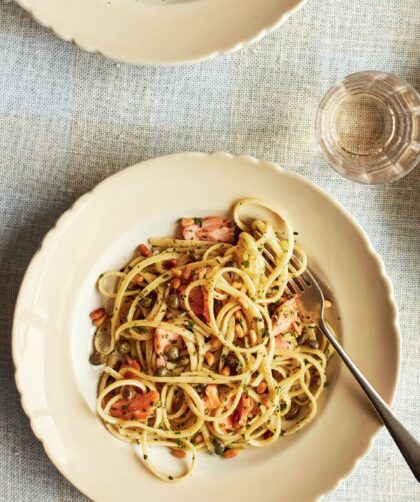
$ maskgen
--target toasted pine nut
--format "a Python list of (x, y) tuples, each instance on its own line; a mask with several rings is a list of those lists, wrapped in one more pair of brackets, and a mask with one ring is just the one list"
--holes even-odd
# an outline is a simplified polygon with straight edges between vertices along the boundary
[(182, 270), (178, 269), (173, 269), (172, 272), (173, 276), (176, 277), (181, 277), (182, 275)]
[(144, 277), (140, 274), (136, 274), (133, 278), (132, 281), (133, 283), (138, 284), (144, 281)]
[(236, 323), (235, 326), (235, 333), (238, 338), (243, 338), (244, 336), (244, 331), (240, 323)]
[(211, 366), (213, 365), (214, 361), (214, 355), (210, 352), (206, 352), (205, 357), (205, 359), (208, 365)]
[(103, 325), (106, 320), (108, 316), (106, 314), (101, 317), (92, 321), (92, 323), (95, 327), (99, 327)]
[(327, 309), (332, 307), (332, 302), (328, 300), (324, 300), (324, 308)]
[(261, 394), (265, 392), (267, 388), (267, 385), (265, 381), (263, 379), (257, 387), (257, 392)]
[(192, 218), (182, 218), (181, 221), (181, 225), (182, 227), (186, 227), (194, 224), (194, 219)]
[(104, 308), (99, 308), (94, 310), (89, 314), (91, 319), (94, 320), (98, 319), (102, 317), (106, 314), (106, 312)]
[(174, 258), (166, 261), (164, 266), (165, 266), (166, 269), (171, 269), (177, 265), (178, 264), (178, 260)]
[(187, 281), (191, 278), (192, 270), (190, 265), (186, 265), (182, 273), (182, 279), (186, 281)]
[(202, 442), (204, 439), (203, 435), (201, 434), (203, 433), (198, 433), (195, 437), (193, 441), (194, 444), (198, 444)]
[(230, 459), (236, 457), (239, 453), (239, 451), (234, 449), (228, 449), (223, 453), (223, 457), (226, 459)]
[(230, 376), (230, 368), (227, 366), (225, 366), (222, 370), (222, 375), (225, 376)]
[(242, 317), (242, 315), (241, 310), (237, 310), (236, 312), (235, 310), (234, 317), (236, 320), (240, 320)]
[(184, 459), (186, 456), (186, 452), (182, 450), (176, 449), (172, 449), (171, 452), (172, 455), (177, 458)]
[(261, 401), (262, 401), (262, 402), (266, 408), (270, 408), (271, 407), (273, 403), (272, 402), (269, 398), (268, 396), (264, 396)]
[(257, 343), (257, 334), (255, 330), (251, 329), (248, 334), (248, 336), (249, 342), (251, 346), (255, 346)]
[(151, 255), (151, 250), (143, 243), (139, 245), (137, 249), (140, 255), (144, 257), (147, 257)]
[(215, 350), (218, 350), (221, 346), (222, 344), (220, 340), (216, 337), (212, 337), (210, 341), (210, 343), (211, 347)]
[(171, 288), (175, 290), (179, 289), (179, 288), (181, 285), (181, 281), (179, 277), (174, 277), (171, 281)]

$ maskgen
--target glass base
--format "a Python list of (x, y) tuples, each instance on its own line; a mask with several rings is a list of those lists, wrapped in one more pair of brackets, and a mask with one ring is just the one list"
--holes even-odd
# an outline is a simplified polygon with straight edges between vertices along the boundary
[(420, 96), (409, 84), (392, 75), (374, 71), (366, 71), (350, 75), (330, 89), (321, 101), (316, 118), (315, 132), (320, 149), (332, 167), (342, 175), (357, 182), (369, 184), (382, 183), (393, 181), (409, 173), (420, 161)]

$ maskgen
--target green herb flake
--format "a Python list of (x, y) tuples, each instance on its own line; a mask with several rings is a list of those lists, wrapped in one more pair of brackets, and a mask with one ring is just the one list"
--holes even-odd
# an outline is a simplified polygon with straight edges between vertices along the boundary
[(198, 224), (200, 228), (201, 227), (203, 226), (203, 222), (202, 218), (195, 217), (194, 220), (194, 222), (197, 226)]
[(188, 327), (186, 328), (192, 331), (195, 325), (195, 323), (191, 320), (187, 320), (185, 323), (185, 327)]
[(249, 268), (250, 264), (251, 263), (247, 260), (246, 260), (242, 262), (241, 261), (241, 265), (246, 268)]
[(147, 460), (148, 456), (149, 455), (143, 455), (143, 459), (146, 460)]

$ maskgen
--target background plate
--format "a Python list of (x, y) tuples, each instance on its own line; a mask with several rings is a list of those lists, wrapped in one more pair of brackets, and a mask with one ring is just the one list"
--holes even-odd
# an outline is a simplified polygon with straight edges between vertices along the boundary
[(166, 497), (187, 502), (195, 501), (199, 492), (201, 502), (211, 502), (223, 492), (223, 500), (238, 498), (243, 502), (306, 501), (313, 500), (334, 488), (354, 467), (357, 461), (366, 451), (379, 424), (357, 385), (345, 369), (335, 371), (319, 416), (308, 428), (289, 438), (283, 438), (270, 448), (249, 450), (233, 461), (227, 463), (201, 454), (195, 475), (185, 482), (175, 485), (166, 485), (144, 470), (129, 447), (114, 439), (102, 426), (93, 411), (97, 374), (88, 362), (92, 331), (88, 316), (99, 300), (94, 285), (99, 273), (123, 263), (138, 243), (153, 235), (171, 232), (175, 219), (182, 215), (224, 212), (240, 197), (255, 196), (270, 201), (298, 232), (298, 241), (308, 253), (310, 266), (320, 274), (333, 294), (341, 320), (339, 330), (345, 348), (389, 403), (395, 390), (399, 363), (399, 339), (396, 308), (380, 258), (374, 252), (365, 234), (344, 209), (321, 190), (301, 176), (283, 170), (274, 164), (220, 153), (211, 155), (187, 153), (158, 158), (129, 168), (107, 179), (83, 197), (61, 217), (30, 264), (22, 285), (16, 308), (13, 337), (13, 354), (16, 367), (16, 381), (22, 396), (22, 403), (36, 435), (43, 443), (50, 458), (65, 476), (89, 497), (102, 502), (129, 498), (141, 488), (150, 502), (159, 501)]
[(258, 39), (270, 30), (281, 24), (290, 14), (305, 2), (304, 0), (93, 0), (16, 0), (19, 4), (30, 12), (40, 23), (54, 31), (57, 35), (66, 40), (72, 41), (82, 48), (92, 52), (98, 52), (107, 57), (129, 63), (158, 65), (186, 63), (202, 60), (238, 49), (249, 43)]

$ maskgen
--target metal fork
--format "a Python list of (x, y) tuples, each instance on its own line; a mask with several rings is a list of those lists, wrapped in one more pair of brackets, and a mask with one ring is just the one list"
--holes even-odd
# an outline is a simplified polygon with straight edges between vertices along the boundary
[[(364, 391), (382, 422), (388, 430), (417, 480), (420, 481), (420, 444), (408, 431), (400, 422), (392, 412), (390, 408), (364, 376), (344, 350), (328, 328), (324, 320), (324, 295), (316, 280), (310, 271), (306, 269), (304, 273), (298, 277), (290, 279), (287, 286), (286, 291), (292, 294), (296, 294), (305, 311), (326, 337), (354, 376)], [(291, 263), (295, 270), (300, 268), (301, 262), (293, 255)]]

